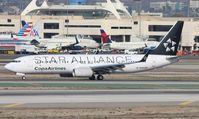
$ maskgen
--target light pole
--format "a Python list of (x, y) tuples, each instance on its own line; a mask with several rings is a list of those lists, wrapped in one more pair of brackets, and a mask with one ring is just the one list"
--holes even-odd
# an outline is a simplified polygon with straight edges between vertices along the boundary
[(67, 37), (69, 32), (68, 27), (69, 20), (68, 13), (68, 7), (69, 3), (68, 0), (66, 0), (66, 4), (67, 8), (66, 6), (67, 12), (66, 10), (67, 14), (67, 20), (65, 20), (65, 21), (67, 25)]
[(139, 25), (138, 23), (139, 27), (139, 36), (140, 38), (142, 33), (141, 30), (141, 8), (142, 10), (141, 6), (142, 8), (142, 3), (141, 2), (143, 1), (139, 0), (134, 0), (136, 3), (137, 7), (137, 11), (139, 19)]

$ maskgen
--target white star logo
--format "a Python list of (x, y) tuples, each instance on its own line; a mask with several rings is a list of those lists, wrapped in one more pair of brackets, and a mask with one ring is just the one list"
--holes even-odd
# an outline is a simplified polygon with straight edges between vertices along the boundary
[(167, 43), (163, 43), (164, 47), (166, 48), (166, 52), (168, 52), (173, 51), (174, 53), (175, 49), (176, 42), (172, 41), (170, 38), (165, 42)]

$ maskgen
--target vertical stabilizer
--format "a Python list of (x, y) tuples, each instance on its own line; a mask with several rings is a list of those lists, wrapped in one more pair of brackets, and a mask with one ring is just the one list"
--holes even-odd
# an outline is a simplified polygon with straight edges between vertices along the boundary
[(181, 39), (181, 35), (183, 27), (184, 22), (182, 21), (178, 21), (169, 31), (163, 38), (160, 43), (155, 49), (150, 52), (150, 54), (166, 55), (176, 55), (179, 45), (179, 43)]
[(109, 37), (103, 29), (100, 29), (101, 35), (101, 41), (102, 39), (101, 43), (104, 44), (108, 43), (112, 43), (111, 39)]

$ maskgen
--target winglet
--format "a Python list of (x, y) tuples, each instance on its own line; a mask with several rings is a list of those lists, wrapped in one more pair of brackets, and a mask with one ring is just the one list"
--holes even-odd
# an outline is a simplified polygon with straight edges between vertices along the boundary
[(147, 59), (150, 51), (149, 49), (144, 56), (139, 62), (146, 62)]
[(148, 50), (141, 60), (139, 61), (133, 62), (133, 65), (135, 63), (146, 62), (147, 59), (151, 50)]
[(74, 44), (79, 44), (79, 41), (76, 35), (75, 37), (76, 43)]

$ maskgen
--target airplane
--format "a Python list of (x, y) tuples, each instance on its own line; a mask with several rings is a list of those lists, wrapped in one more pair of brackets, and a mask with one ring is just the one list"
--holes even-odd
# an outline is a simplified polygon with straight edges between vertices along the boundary
[[(61, 38), (57, 37), (49, 38), (43, 38), (45, 39), (40, 38), (38, 30), (34, 24), (33, 26), (33, 22), (27, 22), (23, 20), (21, 21), (22, 25), (22, 29), (16, 34), (12, 34), (8, 36), (6, 36), (6, 40), (2, 35), (2, 40), (0, 34), (0, 46), (7, 46), (24, 45), (33, 45), (40, 48), (52, 49), (56, 49), (61, 47), (64, 46), (70, 46), (75, 43), (75, 37), (65, 37)], [(86, 38), (82, 37), (77, 39), (79, 39), (79, 46), (83, 47), (96, 48), (100, 45), (97, 42), (90, 38)]]
[[(31, 42), (31, 45), (35, 45), (35, 46), (43, 48), (45, 47), (47, 50), (52, 49), (62, 49), (62, 47), (71, 47), (74, 43), (76, 47), (72, 47), (76, 49), (77, 47), (77, 51), (80, 47), (95, 48), (98, 48), (99, 46), (99, 44), (94, 40), (90, 37), (85, 37), (85, 36), (83, 37), (79, 35), (78, 37), (76, 36), (70, 36), (60, 35), (52, 36), (52, 38), (40, 38), (38, 33), (38, 29), (35, 26), (37, 25), (33, 26), (32, 30), (35, 32), (32, 32), (38, 36), (38, 37), (33, 38)], [(78, 44), (77, 46), (76, 42), (76, 38), (78, 38), (79, 43)]]
[(146, 45), (149, 47), (156, 46), (160, 43), (156, 41), (141, 41), (137, 42), (139, 41), (131, 42), (116, 42), (111, 40), (107, 34), (103, 29), (100, 29), (102, 42), (102, 46), (109, 47), (112, 49), (125, 50), (134, 50), (141, 49), (146, 47)]
[[(88, 38), (80, 38), (78, 37), (78, 44), (76, 43), (76, 39), (77, 37), (71, 36), (66, 36), (68, 37), (60, 38), (53, 38), (35, 39), (31, 42), (33, 46), (34, 45), (40, 47), (46, 47), (48, 49), (55, 49), (60, 48), (60, 49), (68, 47), (68, 48), (70, 47), (76, 50), (76, 48), (79, 49), (80, 47), (95, 48), (99, 47), (99, 45), (95, 40)], [(74, 45), (75, 43), (75, 47)], [(74, 47), (71, 47), (72, 46)]]
[[(27, 22), (22, 20), (22, 29), (16, 34), (12, 34), (8, 36), (7, 35), (5, 40), (5, 37), (0, 38), (0, 46), (8, 46), (25, 45), (31, 45), (35, 46), (39, 48), (44, 48), (48, 50), (49, 49), (55, 49), (63, 47), (70, 47), (73, 49), (77, 50), (84, 47), (92, 48), (96, 48), (100, 46), (99, 45), (97, 42), (90, 38), (86, 38), (84, 37), (78, 38), (79, 42), (77, 45), (75, 42), (75, 37), (65, 37), (61, 38), (57, 37), (53, 38), (47, 38), (41, 39), (39, 35), (38, 30), (33, 26), (33, 22)], [(75, 46), (72, 45), (76, 44), (75, 45)]]
[(86, 54), (70, 55), (66, 54), (54, 55), (34, 55), (30, 56), (20, 57), (5, 65), (5, 68), (13, 72), (22, 77), (23, 80), (26, 79), (26, 74), (58, 74), (62, 77), (87, 77), (91, 80), (103, 80), (105, 74), (116, 74), (121, 73), (125, 74), (130, 73), (141, 72), (150, 70), (166, 66), (179, 61), (179, 59), (176, 55), (178, 49), (184, 22), (179, 20), (169, 31), (162, 39), (159, 45), (154, 48), (153, 50), (149, 50), (146, 54), (92, 54)]

